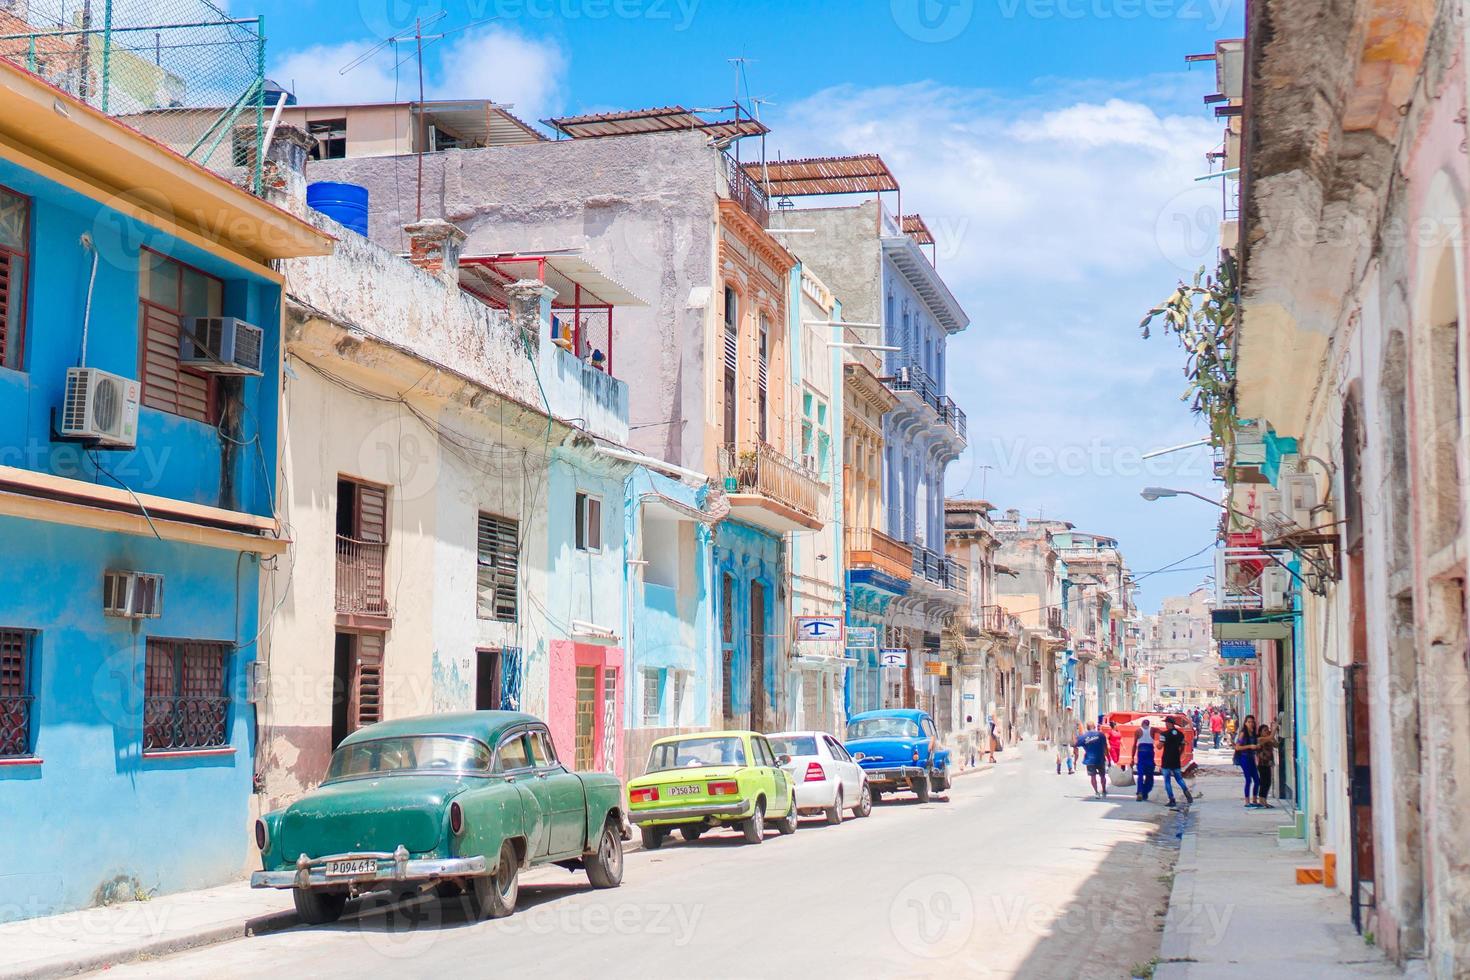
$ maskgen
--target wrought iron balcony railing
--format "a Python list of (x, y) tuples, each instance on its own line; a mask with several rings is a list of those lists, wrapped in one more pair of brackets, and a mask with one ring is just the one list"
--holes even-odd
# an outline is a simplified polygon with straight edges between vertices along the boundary
[(933, 410), (938, 420), (948, 426), (961, 438), (966, 438), (967, 422), (965, 413), (946, 395), (942, 395), (939, 383), (918, 364), (908, 363), (898, 367), (893, 375), (880, 379), (890, 390), (899, 393), (912, 393), (929, 408)]
[(912, 568), (913, 574), (937, 585), (943, 585), (942, 556), (930, 549), (916, 543), (913, 547)]
[(343, 613), (388, 616), (388, 607), (385, 594), (385, 570), (386, 542), (365, 541), (338, 534), (336, 545), (336, 576), (335, 585), (336, 611)]
[(962, 593), (967, 591), (968, 581), (968, 567), (947, 556), (942, 559), (942, 583), (945, 588)]
[(144, 751), (163, 751), (221, 747), (227, 745), (226, 723), (229, 705), (229, 697), (182, 696), (178, 697), (147, 697), (144, 703)]
[(28, 754), (30, 747), (30, 721), (33, 698), (29, 696), (0, 696), (0, 757), (21, 756)]
[(756, 180), (749, 176), (740, 164), (727, 154), (722, 154), (729, 198), (764, 228), (769, 227), (769, 202), (767, 196)]
[(733, 480), (736, 493), (754, 493), (784, 505), (810, 518), (818, 518), (820, 494), (823, 484), (816, 472), (787, 457), (768, 444), (761, 442), (747, 449), (728, 444), (720, 447), (719, 458), (721, 476), (728, 482)]
[(986, 605), (980, 607), (979, 618), (980, 628), (986, 632), (996, 635), (1006, 635), (1009, 629), (1008, 624), (1009, 616), (1005, 609), (998, 605)]
[(909, 580), (913, 573), (912, 547), (875, 529), (848, 527), (845, 534), (848, 566), (853, 567), (865, 566), (871, 567), (903, 580)]

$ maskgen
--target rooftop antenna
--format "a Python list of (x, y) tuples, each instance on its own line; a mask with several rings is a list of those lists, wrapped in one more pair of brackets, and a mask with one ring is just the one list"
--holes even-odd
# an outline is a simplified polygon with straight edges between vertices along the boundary
[[(416, 220), (422, 220), (424, 134), (422, 129), (425, 95), (423, 67), (423, 45), (425, 38), (422, 28), (436, 23), (447, 15), (447, 10), (442, 10), (428, 18), (416, 18), (413, 27), (400, 32), (379, 42), (338, 70), (340, 74), (345, 75), (368, 61), (386, 47), (393, 46), (396, 55), (396, 45), (412, 37), (415, 42), (415, 56), (417, 63), (418, 85), (418, 129), (415, 133), (415, 142), (417, 150), (417, 189)], [(445, 34), (430, 35), (430, 41), (442, 38)]]

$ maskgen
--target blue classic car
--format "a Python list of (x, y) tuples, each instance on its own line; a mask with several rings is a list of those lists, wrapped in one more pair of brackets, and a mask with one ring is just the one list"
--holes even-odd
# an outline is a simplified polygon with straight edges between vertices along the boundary
[(928, 802), (931, 792), (942, 793), (950, 787), (950, 751), (939, 745), (936, 727), (928, 713), (914, 709), (883, 709), (856, 714), (849, 718), (845, 748), (867, 774), (874, 800), (880, 799), (883, 793), (906, 789), (913, 792), (921, 802)]

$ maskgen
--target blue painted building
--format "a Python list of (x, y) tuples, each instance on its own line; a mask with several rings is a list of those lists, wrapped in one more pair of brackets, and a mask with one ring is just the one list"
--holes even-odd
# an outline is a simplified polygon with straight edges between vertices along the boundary
[[(0, 60), (7, 100), (0, 127), (0, 463), (0, 774), (0, 919), (24, 918), (128, 897), (209, 885), (232, 878), (247, 866), (255, 723), (250, 694), (255, 642), (261, 630), (259, 571), (285, 551), (274, 516), (282, 305), (280, 280), (268, 260), (330, 251), (332, 241), (294, 219)], [(261, 328), (258, 375), (222, 374), (181, 365), (180, 332), (193, 316), (235, 317)], [(92, 392), (87, 410), (68, 391), (68, 378)], [(107, 440), (63, 436), (87, 429)]]

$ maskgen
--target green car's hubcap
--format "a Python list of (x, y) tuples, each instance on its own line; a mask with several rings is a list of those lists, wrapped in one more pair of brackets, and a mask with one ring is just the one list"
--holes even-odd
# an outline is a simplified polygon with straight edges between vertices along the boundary
[(599, 859), (610, 876), (615, 879), (621, 875), (622, 853), (613, 831), (610, 827), (604, 831), (599, 850)]

